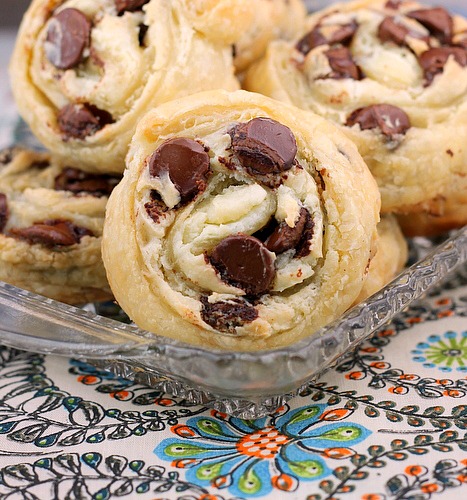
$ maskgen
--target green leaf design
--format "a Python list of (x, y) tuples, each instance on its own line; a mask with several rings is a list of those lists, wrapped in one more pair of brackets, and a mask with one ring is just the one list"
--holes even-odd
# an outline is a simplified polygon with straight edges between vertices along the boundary
[(223, 462), (216, 462), (218, 463), (208, 464), (200, 466), (196, 472), (196, 477), (201, 480), (207, 480), (211, 481), (218, 476), (221, 475), (221, 471), (224, 464)]
[(359, 438), (363, 431), (359, 428), (351, 425), (347, 425), (336, 429), (332, 429), (318, 436), (323, 439), (328, 439), (334, 441), (350, 441)]
[(375, 409), (377, 408), (370, 407), (366, 407), (364, 411), (365, 415), (371, 418), (375, 418), (379, 416), (380, 414), (379, 410)]
[(297, 461), (289, 462), (288, 465), (292, 472), (299, 477), (309, 479), (318, 477), (323, 474), (324, 470), (323, 466), (320, 462), (313, 460), (306, 460), (304, 461)]
[(262, 482), (258, 475), (253, 471), (252, 467), (249, 467), (240, 477), (238, 487), (243, 493), (252, 495), (260, 491), (262, 487)]
[(165, 453), (171, 457), (197, 457), (201, 453), (208, 453), (212, 450), (200, 446), (189, 443), (175, 443), (168, 445), (165, 449)]
[(415, 437), (414, 442), (417, 446), (418, 445), (426, 444), (433, 441), (433, 437), (430, 435), (426, 435), (422, 434)]
[(315, 417), (319, 414), (320, 410), (321, 409), (317, 406), (311, 406), (303, 409), (295, 414), (289, 421), (287, 425), (291, 425), (294, 424), (311, 419)]
[(200, 419), (196, 424), (199, 429), (206, 434), (213, 436), (221, 436), (221, 437), (225, 435), (219, 423), (211, 419), (205, 418), (207, 419)]
[(385, 414), (387, 419), (392, 422), (399, 422), (403, 420), (403, 417), (400, 415), (396, 413), (388, 411), (386, 411)]

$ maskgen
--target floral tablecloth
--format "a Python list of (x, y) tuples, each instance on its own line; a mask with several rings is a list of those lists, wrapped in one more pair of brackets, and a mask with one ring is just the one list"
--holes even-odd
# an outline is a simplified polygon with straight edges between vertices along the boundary
[[(77, 360), (41, 355), (0, 347), (0, 499), (88, 499), (133, 498), (165, 500), (235, 500), (253, 498), (315, 500), (447, 499), (467, 497), (467, 284), (465, 271), (428, 299), (415, 304), (320, 379), (272, 415), (258, 420), (241, 420), (116, 377)], [(8, 90), (5, 65), (11, 48), (12, 34), (0, 33), (0, 148), (13, 142), (16, 113)]]

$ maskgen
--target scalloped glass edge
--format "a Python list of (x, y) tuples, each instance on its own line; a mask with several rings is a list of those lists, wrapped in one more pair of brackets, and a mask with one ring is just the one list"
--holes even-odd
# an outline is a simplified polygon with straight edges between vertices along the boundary
[[(82, 359), (117, 375), (143, 383), (196, 404), (208, 405), (220, 411), (242, 418), (258, 418), (275, 410), (330, 368), (342, 357), (388, 322), (396, 315), (431, 289), (459, 266), (467, 262), (467, 228), (466, 226), (406, 270), (375, 295), (351, 309), (337, 320), (307, 338), (288, 347), (248, 353), (202, 349), (142, 330), (137, 327), (99, 316), (88, 311), (63, 304), (0, 282), (0, 340), (3, 345), (48, 354), (57, 354)], [(422, 253), (427, 250), (422, 244), (417, 250)]]

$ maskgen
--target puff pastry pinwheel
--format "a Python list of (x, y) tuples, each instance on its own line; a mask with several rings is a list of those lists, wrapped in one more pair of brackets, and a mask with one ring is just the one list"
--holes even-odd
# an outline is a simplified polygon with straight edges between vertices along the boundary
[(48, 154), (16, 148), (0, 151), (0, 280), (57, 300), (73, 304), (82, 304), (92, 301), (105, 300), (112, 298), (101, 257), (101, 244), (105, 207), (109, 194), (119, 179), (108, 175), (89, 174), (75, 168), (64, 166)]
[(124, 178), (110, 196), (104, 227), (103, 257), (110, 285), (118, 302), (135, 323), (145, 329), (194, 344), (227, 349), (252, 350), (288, 344), (308, 335), (346, 310), (361, 291), (376, 236), (380, 199), (376, 184), (354, 145), (330, 123), (315, 115), (253, 93), (213, 91), (190, 96), (163, 105), (149, 112), (139, 124), (130, 146)]
[(356, 303), (360, 302), (382, 289), (386, 285), (402, 271), (408, 259), (408, 245), (396, 218), (394, 215), (383, 215), (377, 227), (378, 237), (375, 254), (371, 260), (363, 288), (358, 297)]
[[(239, 85), (234, 75), (231, 45), (238, 37), (242, 15), (249, 15), (245, 0), (238, 2), (237, 17), (229, 15), (222, 8), (222, 0), (206, 20), (194, 7), (204, 2), (176, 0), (34, 0), (23, 19), (10, 65), (13, 92), (20, 113), (42, 143), (55, 154), (74, 166), (91, 171), (123, 172), (124, 158), (138, 119), (153, 106), (188, 93), (215, 88), (236, 89)], [(187, 10), (186, 3), (193, 3), (193, 9)]]
[(467, 21), (462, 17), (450, 14), (441, 7), (429, 7), (410, 0), (359, 0), (348, 3), (333, 5), (307, 18), (307, 31), (295, 43), (273, 42), (262, 60), (252, 67), (245, 80), (245, 87), (313, 111), (333, 121), (354, 141), (377, 181), (382, 194), (382, 211), (405, 213), (424, 211), (429, 203), (437, 200), (459, 177), (467, 174)]
[(242, 34), (238, 41), (233, 45), (234, 57), (234, 63), (237, 71), (242, 72), (257, 59), (262, 56), (266, 49), (269, 42), (276, 39), (281, 39), (292, 40), (303, 28), (306, 14), (306, 10), (302, 0), (256, 0), (250, 3), (253, 8), (251, 20), (244, 29)]

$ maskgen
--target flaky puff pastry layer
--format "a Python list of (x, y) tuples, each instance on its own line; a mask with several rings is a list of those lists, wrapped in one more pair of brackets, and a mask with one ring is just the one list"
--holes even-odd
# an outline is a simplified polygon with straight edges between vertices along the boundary
[[(334, 126), (316, 115), (253, 93), (213, 91), (190, 96), (163, 105), (147, 114), (139, 124), (130, 147), (124, 177), (109, 199), (103, 236), (103, 257), (111, 287), (119, 304), (137, 325), (150, 331), (190, 343), (212, 348), (254, 350), (286, 345), (312, 334), (317, 329), (337, 317), (351, 305), (361, 291), (376, 239), (376, 226), (379, 219), (380, 197), (376, 184), (355, 146)], [(275, 277), (266, 288), (252, 294), (215, 263), (221, 247), (233, 239), (253, 240)], [(282, 131), (276, 135), (292, 137), (297, 149), (292, 166), (279, 173), (257, 173), (279, 150), (274, 137), (269, 136), (246, 156), (246, 164), (240, 159), (243, 129), (259, 123)], [(207, 153), (209, 168), (199, 180), (196, 195), (187, 201), (180, 192), (180, 181), (173, 180), (171, 169), (160, 160), (181, 143), (199, 150), (197, 159), (185, 165), (202, 165), (200, 158)], [(272, 226), (295, 232), (302, 214), (306, 215), (310, 232), (303, 231), (301, 247), (273, 250), (264, 239)], [(237, 262), (240, 271), (250, 264), (246, 262)], [(227, 257), (236, 261), (235, 253)]]
[(368, 273), (363, 287), (355, 303), (361, 302), (380, 290), (391, 281), (403, 270), (408, 258), (408, 245), (405, 239), (396, 217), (392, 215), (384, 215), (381, 219), (377, 227), (378, 237), (374, 255), (369, 265)]
[(62, 302), (73, 304), (82, 304), (92, 301), (109, 300), (112, 296), (107, 280), (101, 256), (102, 229), (108, 192), (119, 180), (105, 177), (91, 179), (82, 172), (69, 169), (48, 154), (22, 149), (13, 149), (0, 153), (0, 280)]
[[(382, 211), (403, 213), (424, 212), (427, 205), (455, 185), (455, 178), (467, 172), (467, 74), (466, 57), (467, 23), (463, 17), (452, 15), (452, 36), (449, 41), (413, 17), (412, 12), (430, 8), (413, 1), (360, 0), (352, 2), (333, 5), (308, 17), (306, 31), (298, 36), (294, 43), (272, 42), (265, 57), (248, 72), (244, 87), (315, 112), (333, 121), (355, 143), (377, 181), (382, 194)], [(348, 121), (354, 111), (368, 106), (382, 104), (395, 106), (404, 112), (410, 121), (410, 127), (401, 133), (384, 134), (379, 127), (361, 127), (359, 123)], [(439, 71), (433, 71), (427, 77), (418, 58), (429, 49), (437, 49), (441, 47), (455, 47), (456, 59), (452, 54)], [(306, 33), (311, 33), (315, 29), (329, 41), (335, 35), (339, 42), (317, 42), (316, 35), (309, 53), (305, 45), (299, 50), (300, 38)], [(382, 21), (397, 24), (392, 34), (382, 34), (384, 41), (378, 35)], [(359, 78), (345, 76), (351, 61), (360, 71)], [(396, 31), (401, 26), (411, 32), (397, 44), (392, 38), (403, 36)], [(337, 32), (338, 27), (343, 27), (351, 33), (347, 39), (342, 39), (343, 31)], [(382, 121), (396, 122), (400, 119), (383, 114)], [(436, 67), (434, 56), (432, 70)], [(334, 57), (334, 69), (330, 58)]]

